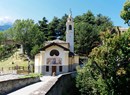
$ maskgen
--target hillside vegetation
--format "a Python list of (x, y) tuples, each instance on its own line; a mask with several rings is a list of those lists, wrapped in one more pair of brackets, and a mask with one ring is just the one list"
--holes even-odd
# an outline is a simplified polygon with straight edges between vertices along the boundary
[[(1, 60), (0, 61), (0, 70), (3, 66), (4, 71), (5, 69), (8, 70), (9, 70), (9, 67), (20, 66), (24, 66), (26, 69), (28, 66), (28, 60), (26, 55), (20, 54), (20, 51), (18, 50), (16, 51), (10, 56)], [(31, 63), (32, 63), (32, 62), (31, 61)]]

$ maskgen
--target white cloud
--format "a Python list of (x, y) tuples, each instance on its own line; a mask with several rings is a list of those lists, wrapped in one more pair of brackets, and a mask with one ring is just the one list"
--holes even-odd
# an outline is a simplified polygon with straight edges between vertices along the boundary
[(14, 19), (10, 17), (4, 16), (6, 17), (0, 17), (0, 25), (3, 25), (9, 23), (7, 24), (12, 24), (14, 21)]

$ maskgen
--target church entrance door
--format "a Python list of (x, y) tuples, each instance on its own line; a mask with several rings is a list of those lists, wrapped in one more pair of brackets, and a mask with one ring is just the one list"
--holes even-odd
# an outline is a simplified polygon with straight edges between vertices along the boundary
[(55, 74), (56, 74), (56, 66), (52, 66), (52, 75)]

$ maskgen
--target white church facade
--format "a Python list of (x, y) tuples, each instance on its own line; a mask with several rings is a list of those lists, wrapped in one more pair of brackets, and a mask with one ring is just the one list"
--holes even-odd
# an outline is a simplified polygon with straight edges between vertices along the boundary
[(71, 72), (75, 70), (77, 65), (79, 64), (79, 56), (74, 54), (74, 24), (73, 19), (71, 14), (70, 14), (67, 19), (66, 26), (66, 41), (63, 41), (58, 39), (50, 41), (45, 42), (45, 48), (44, 46), (36, 56), (35, 54), (35, 73), (40, 73), (46, 75), (52, 75), (54, 73), (57, 75), (63, 73)]

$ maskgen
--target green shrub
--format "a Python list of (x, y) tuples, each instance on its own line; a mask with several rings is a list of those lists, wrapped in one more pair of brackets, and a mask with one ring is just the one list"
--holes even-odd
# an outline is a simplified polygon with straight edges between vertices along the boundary
[(21, 78), (32, 78), (44, 76), (41, 74), (35, 73), (31, 73), (29, 74), (24, 76), (18, 77)]

